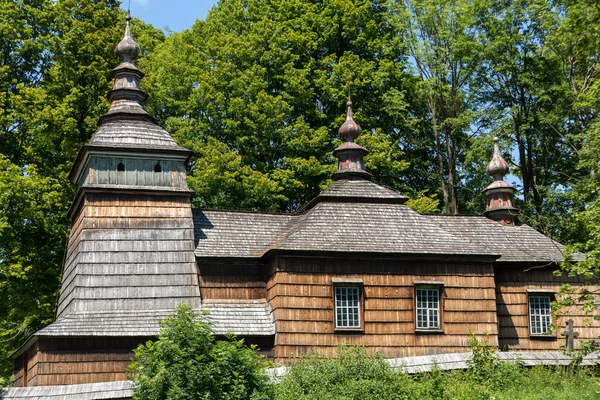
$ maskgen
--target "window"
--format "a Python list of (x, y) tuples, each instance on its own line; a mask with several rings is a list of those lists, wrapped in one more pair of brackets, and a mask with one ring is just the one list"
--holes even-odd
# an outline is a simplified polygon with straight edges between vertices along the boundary
[(545, 295), (533, 295), (529, 294), (529, 306), (530, 328), (530, 334), (535, 335), (544, 335), (548, 334), (551, 323), (551, 296), (547, 294)]
[(161, 163), (156, 163), (154, 167), (154, 172), (162, 172), (162, 168), (160, 164)]
[(121, 162), (120, 162), (117, 167), (117, 171), (119, 172), (123, 172), (125, 171), (125, 167), (123, 163)]
[(441, 330), (440, 315), (440, 287), (415, 287), (415, 292), (416, 330)]
[(361, 311), (360, 286), (335, 286), (335, 325), (336, 329), (361, 329)]

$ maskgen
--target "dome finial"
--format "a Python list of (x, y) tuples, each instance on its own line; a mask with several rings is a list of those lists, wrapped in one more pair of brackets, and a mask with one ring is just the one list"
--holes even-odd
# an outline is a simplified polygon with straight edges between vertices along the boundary
[(493, 157), (489, 164), (487, 165), (486, 170), (487, 174), (491, 176), (496, 180), (502, 180), (505, 175), (509, 173), (509, 166), (508, 164), (501, 155), (498, 142), (498, 137), (493, 137), (494, 144)]
[(368, 154), (368, 150), (353, 142), (361, 133), (361, 127), (353, 120), (352, 103), (350, 96), (350, 83), (348, 83), (348, 99), (346, 105), (346, 120), (343, 125), (339, 128), (338, 134), (340, 139), (345, 142), (335, 149), (333, 153), (338, 160), (338, 170), (332, 176), (333, 180), (348, 179), (358, 179), (371, 180), (371, 174), (364, 169), (364, 156)]
[(134, 40), (131, 35), (130, 23), (131, 19), (131, 15), (129, 10), (127, 11), (125, 33), (123, 38), (115, 48), (115, 53), (121, 57), (123, 63), (131, 63), (135, 59), (136, 59), (140, 52), (140, 47)]
[(350, 82), (348, 82), (348, 99), (346, 105), (346, 120), (343, 125), (339, 128), (338, 133), (339, 138), (347, 142), (353, 142), (361, 134), (362, 130), (360, 126), (355, 122), (353, 118), (352, 103), (350, 95)]

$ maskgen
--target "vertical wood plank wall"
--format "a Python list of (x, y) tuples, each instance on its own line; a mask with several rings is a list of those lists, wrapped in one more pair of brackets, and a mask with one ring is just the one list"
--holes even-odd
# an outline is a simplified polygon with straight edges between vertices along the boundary
[[(27, 352), (19, 356), (15, 361), (13, 381), (14, 386), (36, 386), (38, 381), (38, 344), (36, 341)], [(27, 368), (27, 372), (25, 374), (25, 367)], [(27, 378), (27, 382), (25, 382), (25, 377)]]
[[(562, 276), (554, 276), (552, 268), (532, 268), (513, 266), (511, 267), (496, 267), (496, 281), (497, 287), (496, 292), (499, 329), (499, 345), (502, 350), (558, 350), (565, 345), (565, 339), (557, 332), (548, 337), (538, 337), (530, 335), (529, 324), (528, 289), (533, 294), (544, 292), (558, 294), (562, 283), (570, 283), (576, 286), (584, 285), (582, 278)], [(557, 322), (564, 327), (564, 321), (570, 318), (574, 319), (574, 330), (580, 333), (579, 339), (588, 338), (597, 338), (600, 334), (600, 326), (596, 320), (590, 328), (584, 323), (585, 315), (579, 307), (573, 306), (566, 310), (567, 315)], [(580, 341), (575, 339), (575, 346), (578, 347)]]
[(264, 299), (266, 296), (266, 277), (264, 264), (248, 262), (247, 263), (233, 262), (209, 263), (199, 263), (200, 292), (203, 299)]
[[(365, 346), (371, 351), (381, 351), (387, 358), (439, 353), (468, 351), (471, 331), (482, 339), (487, 332), (490, 345), (497, 345), (497, 326), (495, 288), (492, 264), (486, 263), (401, 261), (397, 260), (278, 257), (274, 262), (274, 271), (267, 283), (267, 297), (272, 304), (277, 332), (275, 358), (282, 361), (314, 349), (322, 353), (331, 353), (342, 343)], [(364, 285), (364, 333), (352, 333), (336, 332), (334, 328), (333, 278), (362, 278)], [(442, 307), (442, 333), (415, 333), (414, 289), (415, 281), (443, 282)]]

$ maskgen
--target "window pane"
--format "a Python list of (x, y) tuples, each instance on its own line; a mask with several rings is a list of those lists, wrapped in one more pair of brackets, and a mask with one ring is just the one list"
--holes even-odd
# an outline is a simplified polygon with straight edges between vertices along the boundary
[(336, 324), (336, 328), (360, 328), (360, 319), (359, 315), (360, 311), (360, 298), (359, 287), (335, 287), (335, 302)]
[(439, 329), (440, 325), (439, 320), (439, 310), (440, 292), (438, 288), (416, 288), (416, 327), (422, 329)]
[(529, 296), (530, 331), (531, 334), (547, 334), (551, 323), (551, 309), (550, 305), (551, 301), (550, 296)]

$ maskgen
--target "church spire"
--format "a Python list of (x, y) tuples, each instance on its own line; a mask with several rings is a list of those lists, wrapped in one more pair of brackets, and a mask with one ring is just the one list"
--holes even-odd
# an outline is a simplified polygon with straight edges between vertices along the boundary
[(148, 114), (145, 108), (144, 103), (147, 97), (146, 93), (141, 90), (140, 81), (144, 75), (133, 63), (140, 53), (140, 47), (132, 37), (130, 25), (131, 17), (128, 10), (126, 18), (125, 31), (123, 39), (117, 44), (114, 50), (117, 55), (121, 58), (121, 62), (116, 68), (112, 70), (112, 76), (114, 80), (113, 89), (108, 93), (108, 97), (111, 102), (111, 106), (108, 112), (99, 119), (98, 125), (101, 125), (108, 121), (119, 119), (142, 119), (151, 122), (155, 122), (154, 118)]
[(494, 181), (483, 190), (487, 197), (487, 206), (484, 214), (491, 219), (499, 222), (503, 225), (507, 225), (514, 226), (519, 210), (513, 206), (513, 196), (516, 189), (511, 185), (504, 181), (504, 176), (509, 173), (509, 166), (500, 153), (498, 141), (498, 137), (494, 137), (494, 147), (492, 159), (486, 168), (487, 174), (493, 177)]
[(333, 155), (338, 158), (338, 170), (331, 176), (335, 180), (348, 179), (355, 180), (360, 179), (367, 180), (371, 180), (371, 174), (364, 170), (364, 161), (363, 157), (369, 153), (367, 149), (353, 142), (361, 133), (361, 127), (353, 120), (352, 103), (349, 93), (346, 105), (346, 120), (342, 126), (338, 129), (338, 137), (345, 142), (334, 150)]

